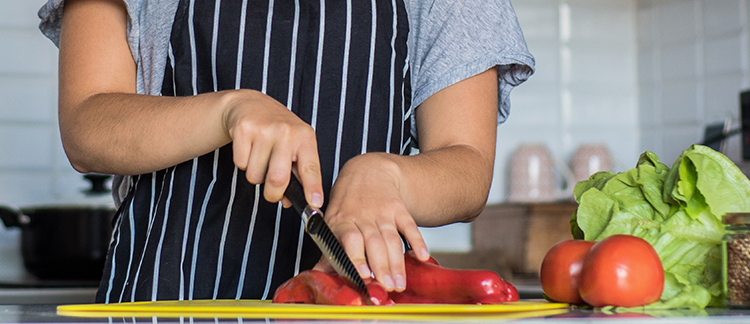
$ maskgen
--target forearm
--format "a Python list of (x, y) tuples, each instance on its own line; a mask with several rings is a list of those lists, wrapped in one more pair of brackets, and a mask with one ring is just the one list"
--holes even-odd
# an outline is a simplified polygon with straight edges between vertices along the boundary
[(224, 128), (223, 112), (226, 105), (228, 92), (222, 92), (188, 97), (165, 97), (117, 93), (103, 93), (94, 95), (73, 106), (61, 106), (60, 117), (60, 126), (62, 142), (71, 164), (80, 172), (97, 172), (117, 174), (136, 174), (149, 172), (171, 166), (211, 151), (230, 142), (230, 138)]
[(493, 156), (485, 156), (476, 148), (466, 145), (455, 145), (412, 156), (402, 156), (399, 166), (402, 182), (400, 190), (401, 195), (407, 208), (419, 226), (440, 226), (456, 222), (469, 222), (475, 219), (484, 208), (486, 203), (491, 183), (493, 170)]
[(357, 168), (368, 171), (365, 177), (371, 177), (377, 181), (392, 181), (396, 186), (404, 205), (419, 226), (439, 226), (457, 222), (470, 222), (484, 209), (491, 182), (493, 169), (493, 157), (468, 145), (454, 145), (411, 156), (404, 156), (382, 153), (369, 153), (355, 158), (348, 162), (346, 168)]

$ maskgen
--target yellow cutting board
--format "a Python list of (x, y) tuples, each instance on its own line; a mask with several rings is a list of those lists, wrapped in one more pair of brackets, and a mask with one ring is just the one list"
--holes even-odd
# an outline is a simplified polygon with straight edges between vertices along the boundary
[(57, 314), (64, 316), (87, 317), (157, 317), (172, 318), (181, 317), (204, 318), (264, 318), (287, 319), (370, 319), (393, 320), (434, 320), (464, 318), (499, 319), (511, 319), (554, 315), (567, 312), (568, 304), (531, 301), (524, 301), (485, 305), (471, 304), (398, 304), (390, 306), (344, 306), (297, 304), (275, 304), (267, 300), (196, 300), (192, 301), (166, 301), (99, 304), (58, 305)]

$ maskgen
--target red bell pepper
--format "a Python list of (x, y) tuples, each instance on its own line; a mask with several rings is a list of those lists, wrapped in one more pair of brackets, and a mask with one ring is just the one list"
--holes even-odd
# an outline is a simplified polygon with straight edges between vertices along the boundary
[[(281, 285), (276, 291), (273, 298), (273, 303), (300, 303), (315, 304), (338, 305), (362, 305), (366, 304), (361, 295), (342, 277), (338, 275), (315, 270), (306, 270)], [(378, 282), (372, 279), (366, 278), (365, 283), (374, 305), (384, 305), (393, 304), (385, 288)]]
[[(427, 303), (480, 304), (499, 303), (519, 300), (518, 292), (513, 285), (505, 281), (495, 272), (484, 270), (459, 270), (443, 268), (432, 258), (425, 262), (418, 260), (412, 251), (405, 253), (405, 265), (407, 286), (404, 291), (387, 293), (384, 287), (368, 277), (365, 281), (374, 305), (387, 305), (395, 303)], [(337, 305), (361, 305), (365, 304), (359, 294), (340, 275), (308, 270), (291, 279), (278, 288), (272, 301), (276, 303), (307, 303)]]
[(463, 304), (485, 304), (518, 301), (520, 297), (515, 287), (501, 278), (496, 272), (485, 270), (460, 270), (443, 268), (433, 259), (427, 262), (419, 261), (411, 250), (405, 254), (405, 265), (407, 286), (403, 292), (392, 292), (388, 295), (397, 303), (440, 303)]

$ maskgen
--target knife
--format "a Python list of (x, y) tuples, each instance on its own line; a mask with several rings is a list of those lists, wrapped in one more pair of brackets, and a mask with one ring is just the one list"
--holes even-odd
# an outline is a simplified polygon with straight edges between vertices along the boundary
[(319, 210), (313, 208), (307, 203), (302, 186), (296, 176), (292, 172), (289, 184), (284, 194), (292, 203), (294, 208), (300, 213), (305, 228), (305, 232), (310, 236), (333, 267), (337, 273), (354, 285), (355, 288), (360, 294), (368, 305), (372, 304), (370, 297), (365, 284), (355, 267), (338, 240), (331, 231), (323, 219), (323, 213)]

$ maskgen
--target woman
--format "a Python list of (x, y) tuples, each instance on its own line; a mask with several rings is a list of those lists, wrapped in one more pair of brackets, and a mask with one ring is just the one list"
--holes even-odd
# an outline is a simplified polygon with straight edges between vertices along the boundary
[(170, 0), (52, 0), (40, 10), (41, 28), (60, 48), (59, 111), (62, 143), (75, 170), (120, 175), (114, 185), (118, 209), (115, 230), (97, 300), (103, 302), (174, 299), (270, 298), (278, 285), (305, 269), (332, 270), (300, 227), (300, 221), (283, 194), (293, 170), (298, 175), (310, 205), (325, 209), (325, 219), (363, 277), (372, 276), (390, 290), (402, 291), (406, 285), (400, 233), (424, 261), (430, 256), (417, 227), (472, 221), (484, 207), (491, 183), (497, 123), (507, 117), (509, 91), (529, 76), (534, 66), (509, 1), (327, 0)]

